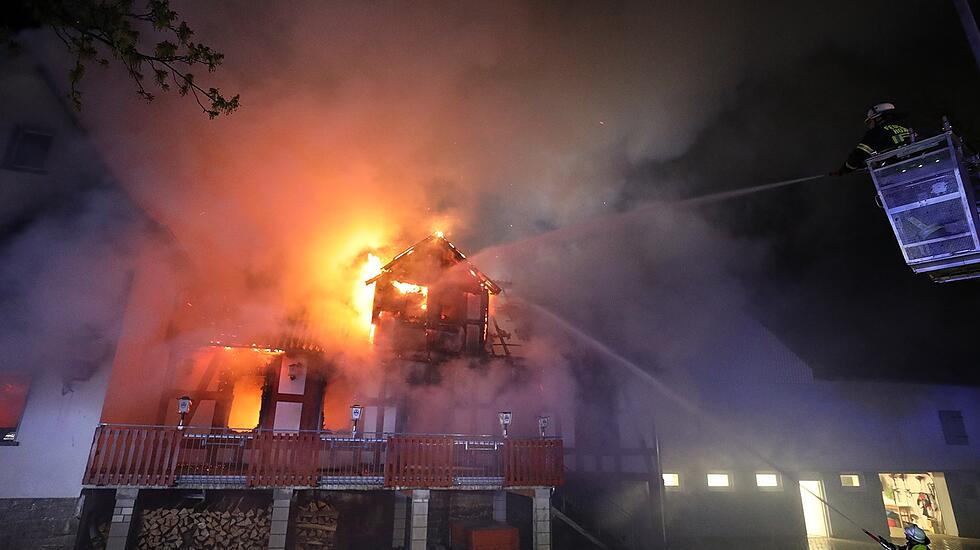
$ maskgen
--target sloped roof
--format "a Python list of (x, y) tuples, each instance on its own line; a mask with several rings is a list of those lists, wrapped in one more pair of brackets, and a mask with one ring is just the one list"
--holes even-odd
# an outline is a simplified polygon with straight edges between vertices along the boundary
[(492, 280), (467, 259), (463, 253), (452, 243), (440, 234), (436, 233), (423, 239), (397, 255), (388, 263), (381, 268), (381, 273), (365, 282), (366, 286), (372, 284), (385, 274), (390, 272), (416, 250), (425, 245), (433, 245), (443, 248), (448, 251), (456, 264), (462, 264), (474, 279), (491, 294), (496, 295), (502, 291), (501, 287)]

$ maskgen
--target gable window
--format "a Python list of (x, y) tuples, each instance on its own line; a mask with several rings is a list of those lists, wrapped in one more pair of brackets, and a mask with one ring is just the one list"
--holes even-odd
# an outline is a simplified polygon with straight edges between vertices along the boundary
[(957, 410), (940, 410), (939, 416), (943, 434), (946, 444), (951, 445), (968, 445), (969, 443), (963, 416), (961, 411)]
[(47, 161), (53, 141), (53, 136), (43, 132), (24, 128), (19, 126), (14, 128), (3, 161), (3, 168), (20, 171), (41, 173), (45, 172)]
[(25, 407), (30, 381), (28, 375), (21, 373), (6, 373), (0, 372), (0, 445), (16, 445), (18, 428)]

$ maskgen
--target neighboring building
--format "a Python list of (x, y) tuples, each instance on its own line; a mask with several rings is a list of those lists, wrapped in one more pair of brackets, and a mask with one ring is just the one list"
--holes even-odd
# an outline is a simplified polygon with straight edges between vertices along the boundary
[[(0, 547), (73, 547), (78, 521), (79, 483), (107, 388), (114, 338), (114, 327), (123, 314), (124, 304), (112, 300), (127, 295), (128, 267), (98, 274), (106, 279), (94, 282), (82, 274), (58, 271), (59, 260), (69, 264), (80, 256), (64, 257), (73, 244), (85, 245), (78, 255), (114, 245), (118, 226), (139, 227), (141, 216), (114, 184), (60, 94), (50, 84), (45, 72), (26, 56), (0, 57), (0, 190), (0, 279), (3, 322), (0, 327), (0, 340), (7, 351), (0, 365), (0, 538)], [(106, 300), (100, 306), (101, 322), (85, 326), (87, 319), (82, 312), (58, 311), (57, 306), (70, 310), (74, 303), (64, 300), (69, 293), (84, 294), (91, 289)], [(116, 217), (113, 222), (86, 226), (87, 235), (80, 241), (73, 240), (78, 227), (65, 220), (75, 220), (81, 226), (105, 213)], [(54, 307), (41, 318), (34, 308), (42, 295)], [(73, 347), (69, 358), (60, 352)]]

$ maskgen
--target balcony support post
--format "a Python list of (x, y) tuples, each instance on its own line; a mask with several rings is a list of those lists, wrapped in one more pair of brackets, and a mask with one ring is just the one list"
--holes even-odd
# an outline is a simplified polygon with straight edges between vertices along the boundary
[(532, 509), (533, 517), (533, 546), (534, 550), (551, 550), (551, 504), (550, 500), (551, 492), (551, 488), (538, 488), (534, 490)]
[(280, 489), (273, 489), (273, 501), (268, 550), (281, 550), (286, 548), (286, 535), (288, 527), (291, 505), (294, 491), (290, 488)]
[(421, 490), (417, 489), (412, 491), (411, 530), (411, 539), (410, 550), (426, 550), (427, 546), (427, 536), (428, 510), (430, 494), (430, 490)]
[(393, 491), (394, 503), (394, 515), (392, 545), (392, 549), (403, 549), (406, 545), (406, 534), (407, 528), (409, 503), (410, 499), (399, 491)]
[(507, 519), (507, 490), (500, 490), (493, 493), (492, 510), (492, 517), (495, 522), (506, 523)]
[(133, 515), (137, 498), (140, 490), (136, 488), (120, 488), (116, 490), (114, 507), (109, 530), (108, 537), (106, 544), (106, 550), (126, 550), (131, 528), (131, 519)]

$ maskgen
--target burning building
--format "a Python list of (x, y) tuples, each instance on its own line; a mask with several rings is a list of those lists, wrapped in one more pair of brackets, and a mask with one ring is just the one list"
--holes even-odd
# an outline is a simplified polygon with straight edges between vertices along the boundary
[[(82, 482), (96, 495), (105, 488), (116, 489), (116, 514), (99, 516), (94, 503), (88, 521), (112, 521), (106, 539), (110, 547), (123, 541), (151, 547), (162, 538), (159, 525), (206, 489), (211, 508), (234, 514), (252, 513), (261, 527), (251, 537), (268, 537), (269, 547), (334, 544), (346, 547), (385, 546), (423, 548), (428, 544), (459, 544), (462, 537), (501, 537), (516, 548), (520, 538), (537, 548), (550, 548), (550, 491), (564, 479), (562, 442), (555, 434), (560, 422), (548, 426), (542, 398), (508, 403), (505, 392), (480, 383), (483, 377), (511, 380), (527, 379), (528, 366), (513, 355), (496, 358), (490, 331), (492, 298), (502, 290), (441, 234), (433, 234), (401, 253), (360, 284), (372, 292), (369, 329), (360, 334), (369, 344), (360, 360), (374, 365), (365, 377), (352, 375), (318, 342), (309, 319), (299, 317), (284, 324), (278, 333), (265, 333), (225, 320), (199, 322), (213, 331), (207, 342), (175, 338), (155, 368), (140, 370), (144, 386), (133, 386), (133, 367), (117, 360)], [(134, 285), (134, 300), (160, 292), (150, 273)], [(525, 516), (508, 516), (507, 499), (527, 499)], [(495, 320), (497, 348), (516, 346)], [(245, 507), (227, 508), (233, 498), (244, 498)], [(357, 528), (350, 515), (373, 519)], [(204, 538), (198, 544), (224, 544), (222, 538)], [(211, 519), (209, 531), (228, 530)], [(169, 323), (197, 322), (184, 318)]]
[[(352, 253), (337, 261), (349, 278), (332, 271), (321, 279), (346, 300), (322, 308), (309, 296), (292, 299), (287, 313), (259, 308), (243, 313), (242, 295), (217, 284), (188, 285), (172, 275), (173, 266), (186, 263), (179, 236), (148, 222), (153, 237), (169, 246), (139, 248), (135, 263), (124, 266), (123, 294), (114, 331), (79, 332), (53, 367), (14, 356), (0, 383), (0, 503), (10, 526), (0, 536), (5, 547), (203, 547), (334, 548), (435, 547), (496, 538), (513, 548), (515, 533), (522, 548), (733, 548), (804, 549), (808, 537), (864, 537), (799, 488), (804, 487), (882, 533), (915, 521), (939, 535), (977, 536), (978, 395), (975, 389), (921, 384), (907, 384), (816, 381), (808, 365), (747, 312), (714, 310), (710, 334), (671, 357), (658, 379), (589, 335), (545, 316), (537, 322), (565, 328), (571, 342), (542, 347), (507, 322), (507, 293), (440, 233), (431, 235), (401, 252), (338, 237)], [(11, 70), (32, 83), (33, 99), (48, 98), (33, 127), (21, 119), (31, 110), (4, 96), (4, 144), (10, 158), (2, 169), (3, 192), (46, 191), (47, 187), (20, 182), (70, 182), (57, 147), (60, 138), (83, 137), (39, 75)], [(601, 283), (617, 265), (586, 258), (590, 280), (546, 278), (623, 309), (629, 302)], [(632, 339), (684, 340), (664, 324), (630, 327)], [(540, 374), (568, 358), (575, 383), (561, 386)], [(267, 273), (248, 273), (248, 292), (262, 293)], [(675, 285), (679, 300), (690, 300), (704, 289)], [(556, 255), (563, 266), (571, 266), (570, 251), (589, 249), (587, 242)], [(700, 397), (696, 408), (664, 388)], [(43, 348), (64, 338), (59, 329), (34, 347)]]

